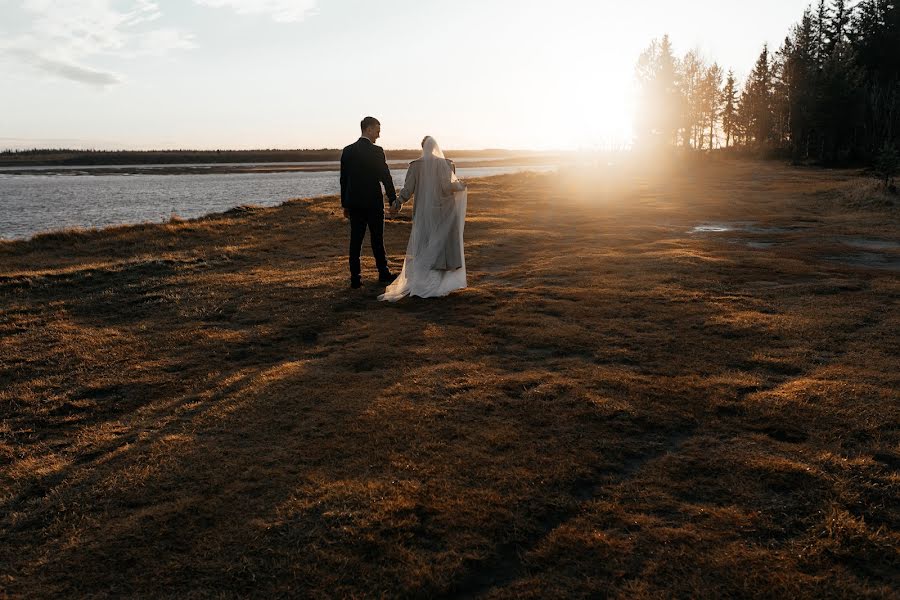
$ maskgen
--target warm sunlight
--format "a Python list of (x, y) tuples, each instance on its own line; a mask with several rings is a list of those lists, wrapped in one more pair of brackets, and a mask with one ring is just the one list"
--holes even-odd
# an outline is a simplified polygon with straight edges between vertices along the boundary
[[(513, 146), (565, 150), (622, 148), (630, 145), (632, 136), (635, 91), (634, 80), (634, 65), (637, 51), (617, 52), (617, 47), (627, 47), (633, 41), (620, 39), (621, 34), (602, 22), (594, 33), (582, 22), (575, 23), (563, 22), (558, 14), (545, 16), (552, 24), (543, 34), (543, 45), (538, 52), (530, 48), (504, 58), (509, 62), (498, 65), (497, 70), (507, 75), (504, 87), (485, 90), (497, 95), (510, 96), (513, 101), (504, 109), (504, 113), (514, 112), (524, 122), (529, 122), (521, 140), (504, 132), (513, 142)], [(571, 35), (576, 29), (582, 29), (585, 35)], [(596, 12), (595, 7), (584, 11)]]
[[(555, 0), (552, 4), (531, 0), (456, 0), (450, 5), (435, 2), (289, 1), (210, 0), (109, 3), (105, 1), (77, 4), (0, 1), (0, 64), (8, 89), (0, 119), (0, 148), (63, 147), (116, 149), (177, 148), (334, 148), (352, 140), (357, 121), (365, 114), (376, 114), (386, 124), (381, 144), (387, 149), (415, 147), (425, 133), (435, 134), (449, 148), (571, 149), (620, 146), (632, 140), (634, 62), (650, 40), (670, 33), (680, 55), (694, 47), (744, 77), (764, 41), (775, 48), (806, 3), (802, 0), (762, 0), (752, 5), (736, 3), (726, 9), (711, 0), (676, 5), (661, 2), (619, 3), (597, 0)], [(714, 26), (724, 11), (747, 32)], [(429, 52), (422, 52), (422, 37), (427, 36)]]
[(0, 599), (117, 598), (147, 599), (391, 598), (836, 599), (897, 597), (900, 562), (900, 408), (897, 369), (900, 281), (900, 0), (0, 0)]
[(634, 92), (631, 75), (620, 65), (593, 65), (583, 64), (572, 66), (560, 76), (560, 83), (543, 98), (543, 111), (547, 116), (546, 137), (534, 140), (538, 145), (550, 148), (569, 149), (619, 149), (631, 145), (634, 111)]

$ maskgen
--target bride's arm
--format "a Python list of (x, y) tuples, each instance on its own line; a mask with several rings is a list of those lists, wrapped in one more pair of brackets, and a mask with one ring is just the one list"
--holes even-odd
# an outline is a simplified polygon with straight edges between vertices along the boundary
[[(465, 183), (457, 178), (457, 181), (453, 181), (451, 176), (452, 186), (451, 185), (453, 192), (462, 191), (468, 188)], [(448, 159), (448, 163), (450, 164), (452, 172), (455, 176), (456, 172), (456, 166), (453, 161)]]
[(454, 163), (448, 159), (446, 162), (448, 168), (441, 180), (441, 192), (443, 196), (448, 196), (458, 191), (462, 191), (466, 189), (466, 185), (460, 180), (453, 181), (456, 169)]
[(407, 172), (403, 188), (399, 191), (398, 198), (402, 206), (402, 204), (410, 200), (415, 191), (418, 173), (418, 165), (415, 163), (410, 163)]

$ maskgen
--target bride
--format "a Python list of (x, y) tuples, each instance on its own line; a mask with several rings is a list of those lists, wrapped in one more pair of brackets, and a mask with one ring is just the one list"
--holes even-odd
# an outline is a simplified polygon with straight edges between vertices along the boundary
[(403, 267), (399, 276), (377, 299), (394, 302), (408, 295), (424, 298), (443, 296), (467, 286), (463, 242), (463, 233), (467, 201), (466, 185), (457, 178), (452, 162), (446, 159), (436, 141), (429, 135), (422, 140), (423, 156), (410, 163), (404, 186), (391, 208), (394, 213), (414, 195), (413, 222)]

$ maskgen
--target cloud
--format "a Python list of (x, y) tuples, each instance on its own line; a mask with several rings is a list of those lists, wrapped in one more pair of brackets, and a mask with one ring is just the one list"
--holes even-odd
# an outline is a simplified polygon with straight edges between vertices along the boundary
[(172, 51), (195, 47), (192, 35), (170, 28), (147, 29), (147, 25), (161, 17), (161, 12), (156, 0), (116, 0), (95, 0), (23, 0), (21, 4), (24, 14), (30, 18), (30, 28), (20, 35), (0, 42), (0, 57), (5, 56), (49, 74), (89, 85), (106, 86), (122, 82), (119, 76), (84, 64), (90, 57), (101, 56), (129, 59), (151, 55), (160, 56)]
[(9, 51), (9, 54), (19, 57), (21, 61), (49, 74), (80, 83), (98, 86), (105, 86), (120, 83), (119, 77), (111, 73), (104, 72), (61, 60), (47, 58), (37, 53), (23, 49)]
[(217, 8), (230, 8), (238, 14), (263, 15), (269, 15), (274, 21), (284, 23), (301, 21), (316, 11), (317, 0), (194, 0), (197, 4)]
[(164, 28), (146, 32), (138, 37), (135, 44), (136, 48), (134, 52), (128, 56), (133, 57), (149, 55), (156, 56), (164, 55), (174, 50), (185, 50), (195, 48), (196, 46), (191, 35), (186, 35), (182, 32), (176, 29), (168, 28)]

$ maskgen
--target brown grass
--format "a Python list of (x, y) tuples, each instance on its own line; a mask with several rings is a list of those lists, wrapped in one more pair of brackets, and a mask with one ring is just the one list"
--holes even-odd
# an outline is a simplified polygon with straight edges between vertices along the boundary
[[(852, 173), (792, 169), (769, 163), (719, 162), (646, 175), (616, 166), (579, 177), (519, 175), (472, 182), (466, 237), (470, 288), (443, 299), (377, 303), (370, 257), (365, 290), (348, 289), (345, 260), (346, 230), (334, 199), (298, 200), (273, 209), (247, 208), (194, 221), (46, 235), (0, 246), (0, 597), (408, 597), (825, 598), (897, 598), (900, 567), (900, 426), (897, 249), (855, 251), (842, 241), (859, 238), (899, 239), (896, 212), (890, 202), (862, 203)], [(409, 230), (408, 215), (388, 224), (387, 248), (398, 265)], [(766, 231), (691, 234), (697, 223), (751, 221)]]

